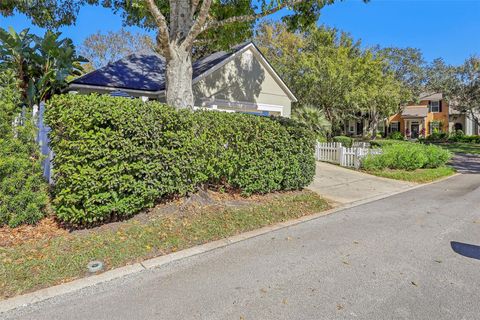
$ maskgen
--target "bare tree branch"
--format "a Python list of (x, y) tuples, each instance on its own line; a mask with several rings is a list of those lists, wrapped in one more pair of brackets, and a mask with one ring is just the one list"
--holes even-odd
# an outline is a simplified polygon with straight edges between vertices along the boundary
[(169, 35), (168, 26), (164, 15), (160, 11), (156, 4), (155, 4), (154, 0), (144, 0), (154, 18), (156, 24), (158, 28), (157, 41), (160, 44), (164, 57), (168, 59), (170, 57), (169, 42)]
[(214, 28), (218, 28), (224, 26), (228, 24), (239, 22), (247, 22), (256, 20), (269, 15), (277, 12), (287, 7), (291, 7), (304, 1), (305, 0), (291, 0), (289, 1), (285, 1), (284, 3), (272, 8), (256, 14), (231, 17), (223, 20), (217, 21), (213, 21), (207, 24), (201, 31), (203, 31)]
[(209, 13), (212, 1), (213, 0), (203, 0), (200, 10), (200, 11), (197, 17), (182, 45), (186, 47), (191, 47), (193, 43), (196, 38), (203, 30), (206, 23), (208, 16), (209, 18)]

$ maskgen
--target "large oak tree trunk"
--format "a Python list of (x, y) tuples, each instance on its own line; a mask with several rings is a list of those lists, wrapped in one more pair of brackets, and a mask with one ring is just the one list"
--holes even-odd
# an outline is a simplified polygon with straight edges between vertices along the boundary
[(166, 71), (166, 101), (168, 105), (174, 106), (177, 108), (193, 108), (194, 102), (192, 83), (192, 77), (193, 73), (192, 68), (192, 54), (190, 48), (185, 48), (182, 46), (170, 45), (170, 55), (167, 60)]

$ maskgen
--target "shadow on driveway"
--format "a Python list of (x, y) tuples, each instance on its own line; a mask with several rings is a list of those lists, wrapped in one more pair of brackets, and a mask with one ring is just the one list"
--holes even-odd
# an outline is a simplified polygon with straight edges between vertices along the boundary
[(466, 154), (455, 154), (450, 164), (459, 172), (462, 173), (475, 174), (479, 174), (480, 172), (480, 156), (476, 155)]
[(453, 241), (451, 241), (451, 247), (453, 251), (463, 256), (475, 259), (480, 260), (480, 246), (469, 244)]

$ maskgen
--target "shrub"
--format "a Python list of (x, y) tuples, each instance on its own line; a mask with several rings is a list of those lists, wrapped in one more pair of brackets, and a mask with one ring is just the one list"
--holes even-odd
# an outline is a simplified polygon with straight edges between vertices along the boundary
[(429, 141), (446, 141), (448, 138), (448, 133), (445, 132), (435, 131), (428, 136), (427, 136), (426, 140)]
[(396, 140), (401, 140), (403, 141), (405, 139), (403, 134), (402, 133), (398, 131), (395, 131), (391, 133), (388, 137), (389, 139)]
[(334, 142), (338, 142), (342, 144), (342, 146), (350, 148), (353, 144), (353, 140), (351, 137), (345, 136), (337, 136), (333, 137), (333, 139)]
[(370, 141), (371, 146), (374, 147), (378, 147), (383, 148), (383, 147), (395, 144), (400, 144), (409, 143), (409, 142), (402, 140), (381, 139), (380, 139), (378, 140), (374, 140)]
[(368, 170), (379, 170), (387, 168), (392, 169), (398, 169), (413, 170), (423, 168), (435, 168), (446, 164), (452, 155), (449, 151), (434, 145), (427, 145), (415, 143), (405, 143), (390, 144), (382, 148), (383, 153), (379, 155), (370, 155), (365, 158), (362, 163), (363, 167)]
[(42, 176), (41, 162), (38, 148), (34, 140), (35, 130), (28, 116), (24, 118), (25, 125), (15, 127), (16, 136), (11, 125), (13, 119), (19, 112), (18, 106), (20, 101), (18, 90), (12, 74), (4, 73), (0, 75), (0, 116), (1, 120), (0, 131), (1, 135), (0, 144), (0, 225), (8, 225), (12, 228), (24, 223), (35, 223), (44, 216), (44, 209), (48, 200), (47, 191), (47, 185)]
[(315, 140), (313, 133), (304, 126), (293, 120), (260, 117), (246, 114), (205, 111), (179, 111), (156, 102), (144, 103), (137, 99), (133, 100), (95, 95), (65, 95), (54, 97), (47, 110), (46, 119), (52, 130), (50, 135), (52, 148), (55, 154), (54, 163), (55, 196), (53, 204), (59, 218), (73, 224), (91, 224), (116, 218), (127, 217), (165, 197), (187, 194), (202, 185), (240, 189), (244, 194), (259, 193), (300, 188), (312, 182), (315, 170), (314, 148)]

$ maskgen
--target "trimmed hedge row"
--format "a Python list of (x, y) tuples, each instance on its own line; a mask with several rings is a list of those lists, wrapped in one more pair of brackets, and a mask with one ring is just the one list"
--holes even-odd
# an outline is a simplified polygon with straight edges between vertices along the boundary
[(312, 181), (315, 171), (314, 147), (315, 143), (314, 135), (307, 128), (292, 120), (260, 117), (246, 114), (203, 111), (179, 111), (156, 102), (144, 103), (137, 99), (132, 100), (98, 95), (64, 95), (54, 97), (50, 102), (46, 114), (46, 122), (52, 129), (50, 135), (52, 148), (55, 154), (54, 163), (54, 207), (59, 218), (72, 224), (83, 225), (130, 216), (144, 208), (153, 206), (156, 201), (169, 196), (186, 194), (203, 185), (239, 189), (245, 194), (258, 193), (302, 188)]
[(353, 138), (346, 136), (335, 136), (332, 138), (333, 142), (338, 142), (342, 144), (342, 146), (349, 148), (352, 147), (353, 143)]
[(449, 151), (434, 145), (429, 145), (407, 142), (399, 142), (385, 145), (382, 148), (383, 153), (379, 155), (368, 155), (362, 162), (363, 167), (368, 170), (380, 170), (386, 168), (412, 170), (423, 168), (436, 168), (445, 165), (450, 159), (452, 155)]

